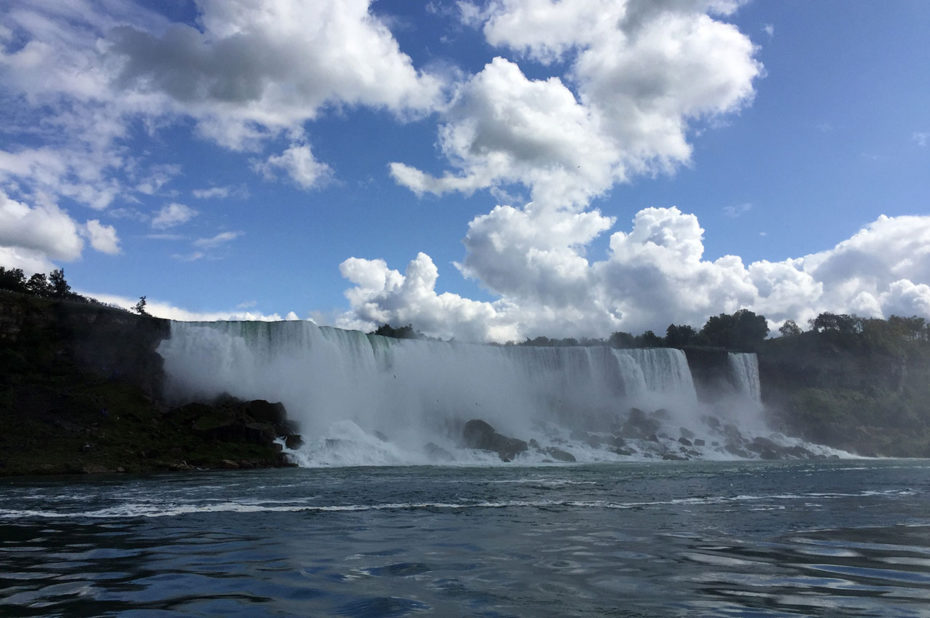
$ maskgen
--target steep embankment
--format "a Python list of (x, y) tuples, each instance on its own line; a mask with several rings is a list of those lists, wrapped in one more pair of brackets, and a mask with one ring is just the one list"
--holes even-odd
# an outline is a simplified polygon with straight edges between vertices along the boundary
[[(765, 341), (758, 351), (763, 398), (775, 424), (787, 432), (814, 441), (866, 455), (930, 457), (930, 344), (898, 334), (876, 333), (842, 333), (829, 332), (811, 332)], [(876, 321), (873, 327), (882, 326), (882, 322)]]
[(262, 401), (245, 402), (226, 397), (208, 404), (191, 404), (171, 409), (160, 398), (164, 376), (157, 346), (169, 333), (168, 321), (137, 315), (94, 303), (54, 300), (0, 291), (0, 475), (107, 472), (142, 472), (203, 467), (250, 467), (287, 465), (274, 437), (289, 434), (295, 429), (286, 421), (283, 406)]

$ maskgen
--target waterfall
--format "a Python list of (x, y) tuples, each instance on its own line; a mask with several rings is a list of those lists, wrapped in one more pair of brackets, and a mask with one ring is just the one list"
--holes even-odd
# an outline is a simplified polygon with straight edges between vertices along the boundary
[(621, 367), (628, 393), (647, 393), (661, 397), (672, 397), (692, 407), (697, 404), (697, 397), (692, 376), (684, 353), (680, 349), (664, 348), (651, 348), (647, 349), (631, 349), (615, 350), (614, 354)]
[[(308, 322), (251, 322), (171, 323), (171, 335), (158, 349), (165, 362), (168, 396), (180, 401), (228, 393), (239, 398), (282, 401), (308, 443), (295, 457), (308, 464), (429, 463), (430, 453), (448, 453), (456, 460), (486, 456), (461, 449), (461, 425), (469, 419), (483, 419), (502, 434), (567, 446), (574, 440), (587, 440), (573, 451), (594, 460), (608, 455), (595, 450), (593, 435), (608, 435), (623, 423), (631, 408), (653, 411), (662, 408), (670, 427), (698, 424), (702, 413), (684, 353), (671, 349), (614, 350), (606, 346), (566, 347), (501, 346), (395, 339), (315, 325)], [(739, 376), (758, 394), (758, 373), (747, 355), (732, 355), (741, 359)]]
[(761, 406), (761, 390), (757, 356), (753, 353), (731, 353), (727, 356), (731, 380), (737, 388), (738, 393)]

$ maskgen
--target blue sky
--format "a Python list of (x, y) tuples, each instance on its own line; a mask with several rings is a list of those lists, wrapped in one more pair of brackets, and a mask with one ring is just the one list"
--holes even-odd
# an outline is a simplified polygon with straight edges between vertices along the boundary
[(930, 316), (930, 46), (926, 45), (930, 8), (926, 2), (737, 2), (726, 0), (656, 2), (519, 0), (414, 3), (397, 0), (94, 2), (52, 0), (3, 3), (0, 25), (0, 264), (32, 271), (63, 267), (72, 286), (105, 301), (131, 304), (144, 293), (154, 313), (175, 318), (298, 318), (353, 328), (409, 323), (436, 337), (505, 341), (531, 336), (605, 336), (614, 330), (663, 330), (670, 322), (701, 325), (708, 315), (748, 307), (767, 316), (774, 327), (789, 318), (802, 323), (822, 311)]

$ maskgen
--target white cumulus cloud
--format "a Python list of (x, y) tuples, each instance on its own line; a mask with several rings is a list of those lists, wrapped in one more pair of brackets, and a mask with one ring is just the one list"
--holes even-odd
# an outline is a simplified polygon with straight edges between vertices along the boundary
[(529, 80), (515, 63), (502, 58), (496, 58), (459, 89), (456, 100), (447, 115), (449, 119), (440, 129), (440, 143), (443, 153), (461, 169), (461, 173), (434, 178), (400, 163), (393, 163), (391, 167), (394, 178), (418, 193), (468, 192), (502, 183), (521, 182), (532, 188), (534, 199), (571, 204), (585, 203), (594, 195), (612, 185), (618, 153), (615, 144), (602, 134), (596, 117), (576, 100), (575, 95), (556, 77), (545, 80)]
[(83, 224), (76, 222), (70, 215), (51, 200), (44, 198), (32, 205), (13, 199), (0, 189), (0, 265), (21, 268), (25, 271), (36, 272), (46, 272), (54, 268), (54, 262), (71, 261), (80, 258), (84, 247), (84, 238), (88, 239), (93, 249), (108, 254), (118, 254), (120, 250), (117, 232), (113, 226), (103, 224), (97, 219), (92, 219)]
[(113, 43), (108, 52), (121, 62), (117, 84), (130, 92), (160, 96), (199, 120), (201, 133), (231, 148), (249, 148), (271, 132), (294, 127), (314, 118), (327, 105), (361, 105), (384, 108), (400, 115), (430, 111), (439, 102), (443, 85), (438, 78), (418, 70), (401, 50), (387, 26), (370, 13), (369, 0), (280, 0), (258, 3), (247, 0), (203, 0), (198, 3), (200, 28), (172, 23), (158, 32), (132, 25), (118, 27), (107, 37)]
[(317, 161), (314, 157), (309, 146), (305, 144), (293, 144), (278, 155), (273, 155), (264, 162), (256, 162), (253, 167), (263, 174), (264, 178), (271, 179), (276, 178), (276, 172), (285, 172), (301, 189), (308, 190), (326, 183), (333, 171), (327, 164)]
[(498, 57), (458, 89), (453, 103), (445, 112), (438, 141), (453, 170), (437, 178), (400, 162), (390, 164), (394, 180), (418, 193), (468, 192), (515, 182), (530, 188), (533, 201), (577, 207), (633, 175), (669, 171), (690, 160), (689, 128), (697, 121), (737, 111), (754, 96), (753, 81), (763, 73), (751, 40), (734, 26), (714, 17), (732, 12), (738, 3), (716, 2), (654, 2), (591, 0), (560, 2), (552, 0), (500, 0), (480, 9), (467, 3), (463, 12), (472, 23), (481, 23), (489, 44), (530, 57), (559, 71), (546, 79), (529, 79), (513, 61)]
[(120, 253), (119, 240), (116, 229), (113, 226), (101, 224), (98, 220), (94, 219), (86, 222), (83, 232), (86, 236), (95, 250), (108, 254), (115, 255)]
[(174, 202), (165, 205), (156, 213), (151, 222), (152, 228), (164, 230), (185, 223), (198, 214), (196, 210), (184, 204)]
[(345, 292), (353, 309), (351, 313), (342, 316), (337, 322), (339, 327), (369, 330), (381, 323), (405, 324), (414, 323), (417, 328), (433, 335), (448, 338), (455, 337), (475, 341), (505, 341), (515, 339), (519, 334), (512, 320), (506, 318), (506, 309), (502, 303), (489, 303), (471, 300), (452, 293), (436, 293), (435, 286), (439, 273), (430, 257), (422, 252), (408, 264), (405, 274), (389, 268), (383, 260), (349, 258), (340, 265), (341, 274), (357, 286)]
[(31, 206), (10, 198), (0, 190), (0, 245), (39, 254), (49, 259), (69, 261), (79, 257), (83, 248), (83, 242), (79, 233), (80, 227), (68, 214), (53, 203), (48, 202)]

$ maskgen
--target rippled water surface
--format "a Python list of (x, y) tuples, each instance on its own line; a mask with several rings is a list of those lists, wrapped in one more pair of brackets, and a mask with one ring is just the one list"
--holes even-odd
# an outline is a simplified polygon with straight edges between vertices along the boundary
[(0, 615), (327, 615), (374, 616), (431, 613), (439, 615), (820, 615), (930, 616), (930, 461), (852, 461), (816, 463), (700, 462), (534, 467), (444, 467), (299, 469), (102, 479), (71, 478), (0, 481)]

